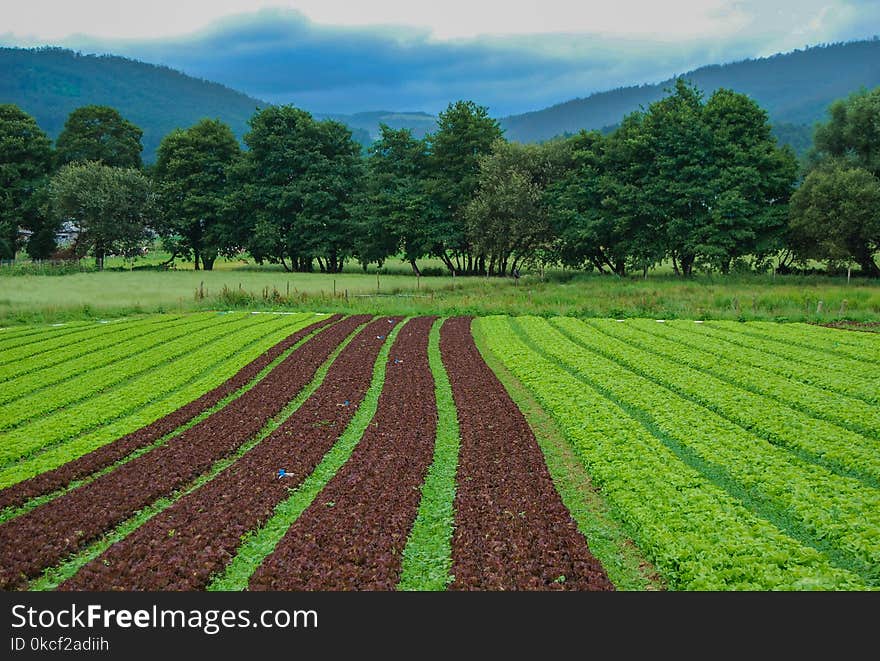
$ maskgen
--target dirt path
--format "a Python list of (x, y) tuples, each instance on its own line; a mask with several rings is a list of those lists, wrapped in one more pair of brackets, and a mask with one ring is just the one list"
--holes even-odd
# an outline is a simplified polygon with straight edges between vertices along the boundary
[(523, 416), (494, 374), (483, 361), (470, 332), (471, 318), (453, 318), (441, 327), (441, 353), (449, 378), (458, 414), (461, 439), (456, 498), (456, 524), (452, 545), (452, 573), (455, 578), (450, 590), (614, 590), (600, 562), (593, 556), (555, 489), (535, 437)]
[[(271, 516), (276, 505), (309, 474), (345, 429), (369, 389), (375, 361), (389, 329), (388, 318), (383, 317), (369, 324), (339, 353), (317, 390), (282, 425), (223, 472), (152, 519), (126, 538), (86, 565), (75, 575), (59, 587), (64, 590), (200, 590), (206, 587), (212, 575), (226, 566), (240, 545), (242, 535), (261, 526)], [(288, 477), (277, 479), (278, 468), (284, 468)]]
[(393, 590), (400, 579), (402, 554), (419, 507), (420, 489), (432, 459), (437, 420), (434, 383), (427, 356), (428, 339), (434, 317), (422, 317), (410, 321), (399, 332), (386, 367), (385, 381), (376, 412), (362, 439), (346, 463), (302, 514), (251, 578), (250, 590)]
[(226, 381), (197, 399), (142, 428), (54, 469), (0, 490), (0, 509), (23, 504), (29, 499), (50, 493), (115, 463), (129, 454), (156, 441), (190, 421), (248, 383), (268, 365), (295, 344), (314, 331), (340, 319), (342, 315), (334, 315), (311, 325), (292, 334), (266, 351)]
[(304, 344), (273, 369), (266, 377), (235, 401), (161, 446), (125, 464), (96, 480), (0, 525), (0, 589), (19, 588), (44, 569), (82, 548), (102, 534), (158, 498), (184, 485), (252, 437), (310, 381), (319, 367), (342, 340), (369, 317), (346, 317)]

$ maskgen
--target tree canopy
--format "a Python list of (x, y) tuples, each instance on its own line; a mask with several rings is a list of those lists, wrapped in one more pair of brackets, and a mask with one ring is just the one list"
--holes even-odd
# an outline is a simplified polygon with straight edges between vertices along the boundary
[(56, 142), (56, 155), (59, 165), (77, 162), (96, 161), (108, 166), (128, 168), (138, 168), (142, 166), (141, 155), (142, 149), (141, 140), (143, 133), (141, 129), (122, 117), (116, 109), (108, 106), (90, 105), (75, 109), (69, 116)]

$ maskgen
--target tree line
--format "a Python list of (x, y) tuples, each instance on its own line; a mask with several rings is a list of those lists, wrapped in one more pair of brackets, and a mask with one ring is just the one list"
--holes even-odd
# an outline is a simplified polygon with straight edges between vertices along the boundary
[(624, 275), (670, 261), (676, 273), (688, 276), (697, 268), (726, 272), (738, 268), (790, 270), (811, 260), (859, 265), (865, 275), (880, 276), (875, 256), (880, 244), (880, 89), (862, 90), (831, 105), (827, 122), (816, 127), (813, 150), (803, 165), (773, 137), (766, 112), (746, 95), (720, 88), (707, 99), (697, 88), (679, 78), (665, 97), (628, 116), (611, 132), (586, 131), (540, 144), (510, 143), (485, 107), (459, 100), (440, 113), (436, 130), (417, 140), (408, 130), (382, 126), (379, 138), (364, 151), (344, 124), (318, 120), (295, 106), (275, 106), (255, 111), (241, 146), (228, 125), (208, 118), (164, 137), (153, 166), (141, 162), (141, 130), (108, 106), (88, 106), (72, 111), (54, 146), (33, 118), (12, 104), (0, 105), (0, 258), (10, 259), (22, 247), (35, 260), (56, 255), (55, 237), (62, 224), (70, 222), (77, 231), (72, 256), (93, 255), (100, 266), (107, 254), (133, 255), (148, 241), (159, 236), (173, 258), (193, 260), (196, 269), (211, 269), (217, 257), (248, 254), (259, 263), (275, 263), (290, 271), (339, 272), (350, 259), (365, 266), (400, 255), (419, 273), (419, 259), (438, 257), (451, 273), (505, 276), (525, 267), (553, 265)]

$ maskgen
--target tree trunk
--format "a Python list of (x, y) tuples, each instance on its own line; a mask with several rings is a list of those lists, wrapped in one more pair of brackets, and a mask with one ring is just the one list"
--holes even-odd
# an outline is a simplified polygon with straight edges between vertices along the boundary
[(194, 256), (194, 270), (199, 272), (200, 268), (200, 253), (198, 248), (194, 248), (193, 250)]
[(880, 269), (869, 252), (862, 253), (864, 254), (859, 255), (856, 261), (859, 263), (862, 273), (871, 278), (880, 277)]
[(454, 274), (456, 273), (456, 269), (449, 256), (444, 251), (440, 256), (441, 261), (443, 261), (444, 265), (449, 269), (450, 273)]
[(682, 274), (686, 277), (690, 277), (692, 274), (693, 266), (695, 259), (695, 255), (691, 254), (681, 255), (681, 268)]
[(409, 262), (413, 271), (413, 272), (417, 277), (421, 277), (421, 272), (417, 265), (417, 264), (415, 259), (410, 259)]
[(677, 276), (680, 275), (680, 271), (675, 253), (672, 256), (672, 261), (674, 270), (674, 274)]
[(203, 255), (202, 258), (203, 267), (205, 271), (212, 271), (214, 263), (216, 259), (216, 254), (211, 255)]

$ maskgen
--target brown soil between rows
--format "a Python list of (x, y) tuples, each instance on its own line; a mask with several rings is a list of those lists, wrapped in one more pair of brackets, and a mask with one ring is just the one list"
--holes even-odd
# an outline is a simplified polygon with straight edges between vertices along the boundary
[(249, 588), (255, 590), (394, 590), (400, 579), (402, 555), (419, 508), (422, 484), (433, 457), (437, 418), (434, 383), (427, 356), (428, 338), (435, 317), (421, 317), (409, 321), (399, 332), (385, 368), (385, 380), (376, 411), (367, 429), (349, 459), (292, 526), (251, 578)]
[[(353, 338), (334, 361), (318, 389), (278, 428), (224, 471), (198, 489), (184, 497), (82, 568), (78, 573), (59, 587), (63, 590), (198, 590), (205, 588), (214, 574), (222, 570), (234, 556), (244, 534), (263, 525), (272, 514), (276, 505), (310, 473), (344, 430), (369, 389), (376, 358), (396, 318), (381, 318), (369, 324)], [(290, 476), (277, 478), (280, 467)]]
[(482, 359), (470, 332), (471, 318), (448, 319), (441, 328), (440, 346), (442, 359), (448, 374), (458, 415), (461, 440), (455, 504), (455, 528), (452, 541), (452, 590), (614, 590), (613, 586), (599, 561), (595, 558), (555, 489), (539, 446), (529, 425), (498, 379)]
[(368, 315), (344, 319), (324, 330), (297, 349), (252, 388), (229, 405), (214, 413), (165, 444), (70, 492), (0, 525), (0, 589), (13, 589), (23, 586), (29, 578), (78, 550), (112, 527), (162, 496), (182, 486), (210, 467), (213, 462), (229, 454), (253, 436), (303, 388), (339, 343), (358, 326), (368, 320)]
[(341, 315), (335, 315), (310, 325), (292, 334), (266, 351), (244, 367), (226, 381), (195, 400), (143, 427), (59, 467), (0, 490), (0, 509), (20, 505), (33, 498), (50, 493), (115, 463), (131, 453), (154, 442), (190, 421), (248, 383), (271, 362), (309, 334), (341, 318)]

